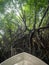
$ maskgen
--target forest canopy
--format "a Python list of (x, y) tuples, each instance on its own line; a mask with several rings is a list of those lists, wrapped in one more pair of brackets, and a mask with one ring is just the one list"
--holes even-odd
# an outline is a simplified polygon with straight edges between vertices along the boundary
[[(13, 50), (13, 48), (16, 49), (16, 53), (17, 53), (20, 51), (18, 50), (23, 51), (26, 49), (21, 49), (24, 47), (28, 49), (25, 51), (28, 51), (29, 49), (30, 53), (32, 48), (28, 45), (31, 45), (31, 43), (33, 44), (35, 42), (31, 42), (30, 43), (30, 39), (32, 40), (31, 41), (33, 40), (32, 39), (34, 36), (33, 34), (32, 38), (30, 38), (30, 34), (31, 35), (34, 30), (35, 32), (34, 33), (35, 35), (38, 39), (40, 41), (38, 45), (38, 41), (36, 40), (35, 40), (38, 46), (39, 45), (38, 47), (40, 47), (40, 45), (45, 49), (45, 47), (46, 45), (45, 43), (45, 46), (43, 44), (46, 42), (43, 42), (45, 39), (46, 39), (47, 43), (49, 44), (48, 41), (49, 41), (48, 37), (49, 39), (49, 30), (45, 28), (49, 27), (49, 9), (48, 11), (49, 7), (49, 0), (0, 0), (0, 58), (1, 56), (0, 61), (1, 62), (6, 59), (13, 55), (13, 53), (15, 54), (15, 51), (14, 53)], [(42, 58), (40, 57), (45, 58), (45, 56), (48, 56), (49, 57), (48, 55), (49, 51), (48, 53), (46, 49), (47, 54), (44, 56), (44, 57), (40, 56), (35, 53), (31, 53), (33, 54), (37, 56), (39, 56), (37, 57)], [(43, 53), (43, 55), (46, 53), (42, 51)], [(36, 32), (37, 29), (39, 34), (37, 34), (37, 30)], [(41, 51), (40, 50), (42, 49), (39, 49), (40, 53)], [(41, 40), (41, 36), (42, 36), (42, 40)], [(39, 37), (36, 36), (40, 35), (39, 36)], [(41, 45), (41, 41), (42, 41), (42, 43)], [(19, 49), (17, 49), (18, 46)], [(38, 30), (41, 29), (43, 30)], [(40, 36), (40, 40), (39, 39)], [(47, 40), (46, 38), (47, 37)], [(49, 46), (48, 47), (49, 49)]]

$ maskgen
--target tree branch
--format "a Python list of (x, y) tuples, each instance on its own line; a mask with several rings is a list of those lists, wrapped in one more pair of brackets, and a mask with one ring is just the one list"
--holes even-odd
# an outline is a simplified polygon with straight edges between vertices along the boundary
[(38, 27), (40, 27), (44, 18), (45, 17), (47, 12), (48, 12), (49, 8), (49, 4), (45, 12), (44, 13), (43, 18), (42, 16), (41, 22), (40, 22)]

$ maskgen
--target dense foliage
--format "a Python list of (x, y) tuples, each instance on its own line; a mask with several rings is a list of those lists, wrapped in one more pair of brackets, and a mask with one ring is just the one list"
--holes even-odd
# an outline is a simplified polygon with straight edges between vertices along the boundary
[(25, 51), (30, 53), (38, 57), (43, 60), (49, 64), (49, 50), (48, 52), (49, 46), (49, 27), (48, 29), (49, 25), (49, 9), (48, 11), (49, 7), (49, 0), (0, 0), (0, 62), (1, 62), (6, 59), (10, 57), (15, 54)]

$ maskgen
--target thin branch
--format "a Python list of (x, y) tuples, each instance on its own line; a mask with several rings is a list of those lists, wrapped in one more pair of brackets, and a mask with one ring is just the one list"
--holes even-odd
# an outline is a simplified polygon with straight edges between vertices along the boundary
[(36, 10), (35, 12), (35, 17), (33, 29), (37, 28), (36, 27)]
[(45, 17), (47, 12), (48, 12), (49, 8), (49, 4), (45, 12), (44, 13), (43, 18), (42, 16), (41, 22), (40, 22), (38, 27), (40, 27), (44, 18)]
[(35, 30), (47, 29), (49, 29), (49, 26), (45, 26), (47, 27), (41, 27)]
[(33, 29), (37, 28), (36, 27), (36, 16), (37, 12), (36, 11), (36, 7), (37, 3), (35, 3), (35, 15), (34, 24)]

